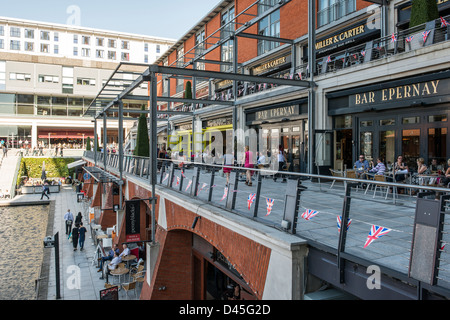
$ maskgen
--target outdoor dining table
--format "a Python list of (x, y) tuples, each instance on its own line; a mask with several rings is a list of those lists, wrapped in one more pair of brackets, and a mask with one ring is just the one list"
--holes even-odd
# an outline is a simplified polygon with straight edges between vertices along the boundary
[(113, 270), (112, 271), (111, 269), (110, 274), (115, 276), (119, 276), (119, 284), (123, 283), (122, 282), (121, 280), (122, 276), (123, 276), (129, 273), (129, 269), (127, 268), (118, 268)]
[(137, 258), (136, 257), (135, 255), (126, 255), (128, 256), (123, 256), (122, 259), (122, 261), (127, 263), (127, 267), (129, 267), (130, 260), (131, 261), (132, 261)]

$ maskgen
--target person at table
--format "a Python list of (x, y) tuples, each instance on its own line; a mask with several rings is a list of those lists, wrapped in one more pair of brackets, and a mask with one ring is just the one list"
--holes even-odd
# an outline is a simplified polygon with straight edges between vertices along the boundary
[(436, 172), (443, 169), (443, 166), (438, 164), (437, 161), (437, 159), (433, 158), (429, 167), (430, 171), (432, 172)]
[(128, 247), (126, 243), (123, 244), (123, 249), (122, 253), (119, 254), (120, 258), (124, 258), (122, 257), (126, 256), (130, 255), (130, 249)]
[(114, 255), (116, 252), (119, 256), (120, 252), (119, 248), (117, 244), (114, 244), (114, 248), (111, 248), (108, 254), (108, 256), (106, 256), (99, 258), (100, 264), (100, 268), (99, 266), (98, 272), (101, 272), (103, 269), (103, 265), (105, 261), (111, 261), (114, 257)]
[(364, 155), (360, 155), (359, 158), (359, 160), (355, 162), (354, 167), (358, 176), (359, 177), (360, 177), (362, 172), (367, 171), (369, 168), (369, 164)]
[(420, 174), (429, 174), (429, 172), (428, 168), (425, 164), (424, 162), (425, 162), (424, 158), (418, 158), (417, 161), (417, 173)]
[(394, 178), (396, 182), (404, 181), (406, 178), (407, 173), (408, 175), (409, 170), (407, 165), (403, 162), (403, 158), (402, 156), (398, 156), (397, 160), (394, 164), (393, 171), (394, 169)]
[(382, 159), (381, 158), (377, 158), (377, 165), (375, 166), (367, 172), (377, 175), (383, 175), (386, 170), (386, 167), (382, 161)]
[(117, 269), (118, 265), (122, 262), (122, 260), (120, 256), (116, 251), (114, 254), (114, 258), (112, 259), (110, 263), (108, 263), (108, 270), (111, 271)]
[(447, 168), (444, 175), (440, 177), (439, 186), (443, 187), (447, 187), (449, 185), (450, 181), (450, 159), (448, 159), (447, 164)]

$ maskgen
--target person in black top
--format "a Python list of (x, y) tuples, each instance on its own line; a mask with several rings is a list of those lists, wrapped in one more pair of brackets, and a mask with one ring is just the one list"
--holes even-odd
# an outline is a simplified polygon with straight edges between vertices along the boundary
[(75, 251), (77, 250), (79, 235), (79, 224), (76, 223), (74, 228), (72, 230), (72, 237), (73, 249), (74, 247), (73, 251)]
[(78, 231), (79, 233), (79, 240), (80, 250), (81, 252), (84, 248), (85, 236), (86, 231), (87, 233), (87, 229), (84, 227), (82, 222), (80, 222), (80, 226)]

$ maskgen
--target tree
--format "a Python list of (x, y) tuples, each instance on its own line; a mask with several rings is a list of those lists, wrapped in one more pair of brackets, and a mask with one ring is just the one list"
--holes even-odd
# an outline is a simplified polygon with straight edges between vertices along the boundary
[[(137, 132), (136, 145), (135, 149), (133, 154), (136, 156), (149, 157), (149, 140), (147, 123), (147, 119), (144, 113), (139, 116)], [(142, 110), (145, 110), (145, 107), (143, 105)]]
[(412, 0), (411, 14), (409, 26), (411, 28), (439, 18), (437, 3), (435, 0)]
[(184, 95), (185, 99), (192, 99), (192, 86), (190, 81), (187, 81), (186, 83)]
[(91, 151), (91, 142), (90, 137), (87, 137), (86, 144), (86, 151)]

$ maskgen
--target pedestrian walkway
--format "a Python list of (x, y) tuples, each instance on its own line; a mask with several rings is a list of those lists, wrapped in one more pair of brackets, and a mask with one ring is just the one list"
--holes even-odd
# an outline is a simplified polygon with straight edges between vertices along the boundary
[(0, 175), (3, 179), (0, 179), (0, 189), (4, 195), (5, 194), (11, 195), (14, 187), (13, 184), (15, 174), (17, 171), (19, 164), (18, 162), (20, 157), (10, 150), (7, 155), (7, 156), (0, 159), (1, 163), (0, 168)]
[[(51, 208), (54, 212), (53, 217), (53, 224), (52, 231), (48, 230), (49, 236), (59, 235), (60, 287), (60, 300), (100, 300), (100, 290), (104, 290), (105, 280), (99, 279), (101, 275), (98, 271), (96, 260), (93, 264), (96, 248), (94, 241), (91, 237), (91, 229), (88, 220), (88, 207), (84, 208), (83, 203), (77, 201), (76, 194), (71, 185), (62, 185), (61, 193), (51, 193), (50, 198)], [(83, 224), (87, 229), (85, 245), (82, 252), (78, 246), (77, 252), (73, 250), (73, 245), (65, 233), (65, 226), (64, 215), (67, 211), (68, 208), (76, 217), (78, 212), (82, 212), (83, 218)], [(57, 285), (55, 269), (55, 249), (46, 248), (43, 250), (48, 250), (52, 253), (43, 256), (49, 266), (48, 278), (43, 274), (41, 281), (46, 282), (47, 295), (43, 297), (41, 291), (40, 296), (41, 300), (57, 300)], [(15, 202), (27, 202), (40, 201), (41, 194), (17, 195), (13, 200)], [(124, 290), (119, 290), (119, 300), (134, 299), (139, 299), (139, 290), (136, 290), (136, 297), (133, 291), (127, 296)], [(42, 201), (47, 201), (45, 197)]]

